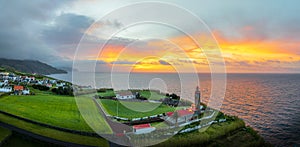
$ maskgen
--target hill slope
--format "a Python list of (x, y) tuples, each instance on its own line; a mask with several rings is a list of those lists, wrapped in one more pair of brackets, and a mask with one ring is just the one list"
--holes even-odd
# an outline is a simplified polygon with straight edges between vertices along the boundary
[(62, 73), (66, 73), (66, 71), (59, 69), (53, 67), (47, 64), (43, 63), (39, 61), (33, 60), (24, 60), (6, 59), (0, 58), (0, 67), (3, 67), (7, 69), (15, 70), (20, 72), (31, 73), (36, 73), (45, 75)]

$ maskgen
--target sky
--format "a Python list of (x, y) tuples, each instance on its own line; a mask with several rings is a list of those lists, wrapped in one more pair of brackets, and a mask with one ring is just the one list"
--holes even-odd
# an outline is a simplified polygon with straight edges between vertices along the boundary
[(300, 73), (300, 16), (298, 15), (300, 2), (296, 0), (285, 1), (273, 0), (254, 0), (250, 1), (228, 0), (193, 0), (185, 1), (181, 0), (151, 1), (154, 5), (149, 6), (144, 3), (148, 1), (126, 0), (58, 0), (44, 1), (36, 0), (28, 1), (0, 0), (0, 48), (1, 52), (0, 58), (25, 59), (39, 60), (57, 67), (71, 67), (74, 59), (87, 68), (93, 68), (100, 72), (114, 71), (155, 72), (210, 72), (215, 67), (222, 72), (222, 66), (225, 65), (226, 72), (233, 73)]

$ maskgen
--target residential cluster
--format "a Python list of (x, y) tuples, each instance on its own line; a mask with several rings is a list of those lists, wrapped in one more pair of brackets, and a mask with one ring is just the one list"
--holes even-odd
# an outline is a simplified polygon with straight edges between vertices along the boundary
[(3, 93), (11, 93), (15, 95), (27, 95), (32, 94), (28, 86), (37, 85), (41, 85), (45, 87), (48, 87), (49, 89), (55, 87), (64, 87), (66, 84), (67, 83), (51, 79), (46, 78), (40, 79), (35, 78), (37, 77), (31, 76), (27, 76), (17, 75), (13, 73), (7, 72), (0, 72), (0, 92)]

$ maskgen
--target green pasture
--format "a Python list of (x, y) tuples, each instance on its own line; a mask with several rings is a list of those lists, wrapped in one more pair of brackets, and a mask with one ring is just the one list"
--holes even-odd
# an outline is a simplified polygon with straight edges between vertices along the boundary
[[(43, 123), (55, 126), (76, 130), (84, 131), (93, 132), (93, 131), (85, 121), (83, 117), (80, 113), (74, 97), (68, 96), (55, 95), (50, 92), (46, 92), (32, 89), (36, 95), (23, 95), (17, 96), (13, 95), (2, 97), (0, 100), (0, 110), (22, 117), (26, 118)], [(101, 117), (95, 104), (91, 99), (82, 99), (79, 106), (88, 108), (83, 113), (89, 112), (94, 119), (88, 119), (96, 122), (88, 122), (91, 124), (97, 124), (98, 131), (101, 131), (107, 133), (111, 132), (106, 122), (103, 117)], [(99, 126), (103, 126), (102, 130), (99, 128)], [(97, 112), (99, 115), (95, 117)], [(88, 118), (85, 114), (84, 116)]]

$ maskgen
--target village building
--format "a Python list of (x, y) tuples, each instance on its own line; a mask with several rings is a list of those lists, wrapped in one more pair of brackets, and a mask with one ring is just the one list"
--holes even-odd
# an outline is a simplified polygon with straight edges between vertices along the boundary
[(166, 113), (167, 117), (166, 115), (165, 120), (168, 124), (169, 123), (173, 125), (177, 123), (178, 124), (185, 123), (189, 121), (193, 118), (194, 112), (189, 110), (178, 110), (174, 112), (168, 112)]
[(13, 87), (14, 90), (14, 94), (17, 95), (21, 95), (23, 90), (24, 90), (24, 87), (20, 85), (14, 85), (14, 89)]
[(156, 128), (155, 127), (151, 127), (150, 123), (146, 124), (142, 124), (136, 125), (133, 126), (133, 130), (134, 134), (144, 134), (149, 133), (155, 130)]
[(182, 110), (178, 110), (174, 112), (167, 112), (166, 114), (165, 121), (173, 125), (176, 124), (186, 123), (187, 122), (193, 119), (198, 116), (201, 112), (202, 107), (201, 104), (201, 93), (199, 88), (197, 85), (195, 92), (195, 103), (190, 106), (192, 107)]
[(22, 94), (25, 95), (29, 95), (30, 94), (30, 90), (28, 89), (24, 89), (23, 91), (22, 89)]
[(6, 84), (4, 82), (0, 81), (0, 87), (4, 86)]
[(10, 74), (7, 72), (0, 72), (0, 75), (3, 76), (8, 76)]
[(51, 88), (52, 88), (52, 84), (49, 83), (44, 86)]
[(116, 92), (116, 98), (119, 99), (133, 99), (137, 97), (132, 93), (133, 92), (126, 90), (128, 91), (122, 91)]
[(5, 86), (0, 88), (0, 92), (6, 93), (11, 92), (12, 92), (12, 87), (10, 86)]
[(61, 82), (57, 82), (56, 85), (56, 87), (64, 87), (66, 84), (67, 83)]
[(14, 89), (13, 87), (14, 91), (14, 94), (17, 95), (29, 95), (30, 94), (30, 90), (29, 89), (24, 87), (25, 86), (18, 85), (14, 85)]

